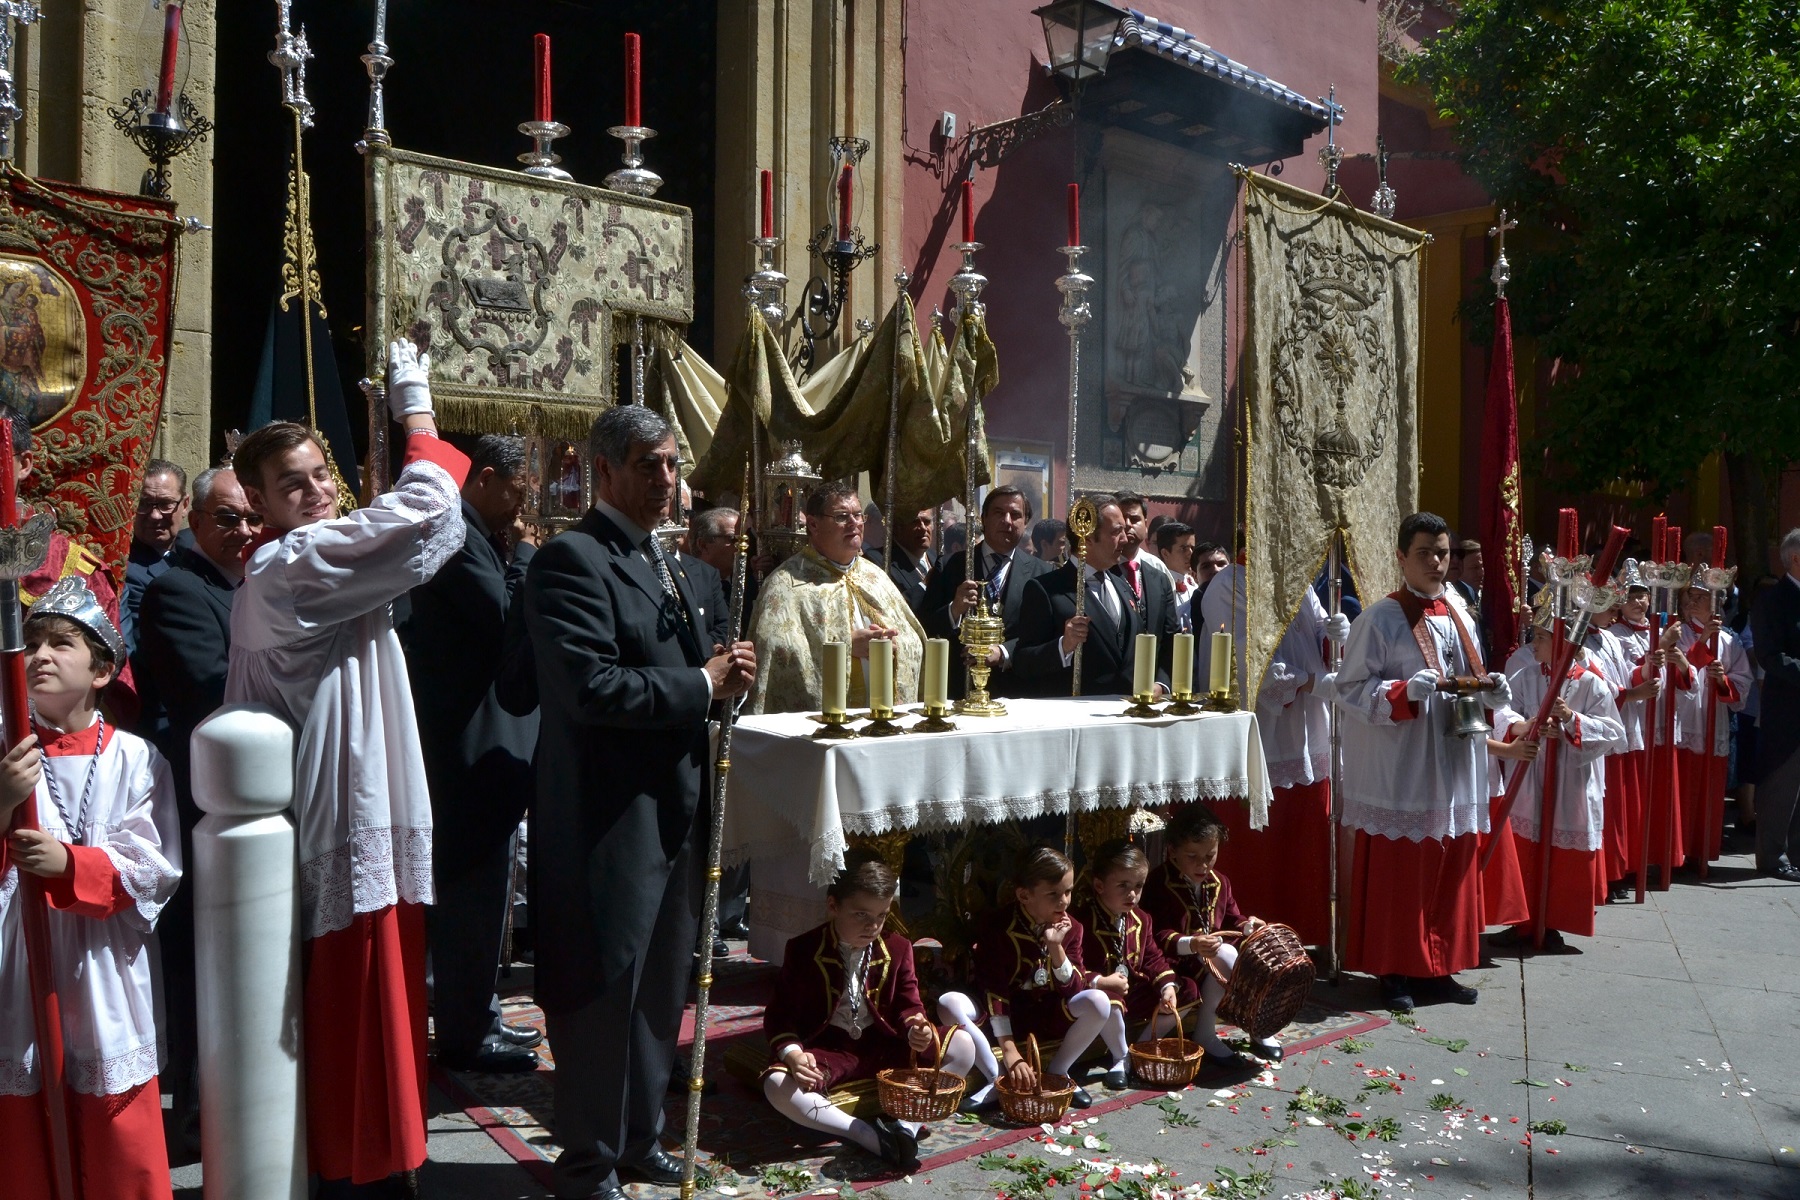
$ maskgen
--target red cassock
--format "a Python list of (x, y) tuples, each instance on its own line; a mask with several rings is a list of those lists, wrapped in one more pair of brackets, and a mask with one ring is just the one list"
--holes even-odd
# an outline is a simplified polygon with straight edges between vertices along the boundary
[[(1680, 865), (1686, 856), (1681, 818), (1683, 785), (1676, 762), (1676, 752), (1668, 743), (1657, 744), (1659, 715), (1662, 705), (1673, 702), (1666, 696), (1651, 698), (1645, 734), (1646, 749), (1641, 752), (1645, 784), (1643, 790), (1644, 819), (1650, 826), (1648, 866), (1662, 870), (1661, 883), (1666, 888), (1669, 882), (1669, 873), (1664, 859), (1670, 836), (1669, 818), (1672, 813), (1676, 818), (1673, 834), (1673, 864)], [(1670, 687), (1678, 691), (1692, 686), (1693, 672), (1670, 668), (1666, 675)], [(1649, 674), (1641, 662), (1632, 677), (1633, 684), (1643, 683)], [(1653, 792), (1650, 758), (1656, 756)]]
[(1155, 938), (1164, 957), (1197, 993), (1198, 984), (1211, 976), (1201, 955), (1180, 955), (1176, 946), (1181, 937), (1242, 930), (1245, 917), (1236, 900), (1230, 880), (1216, 870), (1197, 888), (1170, 863), (1165, 861), (1149, 875), (1141, 905), (1151, 918)]
[[(1692, 622), (1684, 625), (1684, 652), (1698, 677), (1691, 692), (1677, 699), (1681, 704), (1679, 744), (1675, 753), (1680, 792), (1681, 827), (1679, 837), (1686, 856), (1696, 860), (1713, 861), (1721, 855), (1723, 802), (1728, 776), (1728, 753), (1719, 753), (1718, 741), (1729, 745), (1729, 711), (1742, 708), (1750, 676), (1744, 652), (1724, 630), (1720, 635), (1720, 652), (1716, 655)], [(1715, 747), (1704, 747), (1707, 705), (1717, 705), (1714, 727)], [(1715, 661), (1724, 661), (1728, 670), (1724, 678), (1715, 682), (1705, 670)]]
[(873, 1022), (858, 1038), (831, 1022), (844, 996), (848, 971), (830, 922), (788, 940), (784, 960), (765, 1009), (764, 1030), (770, 1046), (771, 1068), (781, 1065), (781, 1054), (795, 1042), (811, 1053), (827, 1078), (827, 1088), (872, 1077), (884, 1069), (907, 1066), (911, 1058), (905, 1030), (923, 1014), (912, 944), (905, 936), (891, 931), (871, 944), (864, 973), (862, 999)]
[[(1502, 828), (1498, 822), (1498, 813), (1504, 797), (1493, 797), (1490, 802), (1490, 819), (1493, 832), (1479, 836), (1480, 852), (1485, 855), (1490, 842), (1498, 840), (1498, 847), (1482, 873), (1482, 898), (1483, 922), (1484, 926), (1515, 925), (1529, 921), (1528, 892), (1522, 878), (1520, 856), (1515, 846), (1510, 828)], [(1524, 804), (1529, 798), (1521, 794), (1519, 802)]]
[(1092, 972), (1083, 967), (1085, 929), (1073, 916), (1062, 945), (1073, 970), (1066, 982), (1059, 982), (1051, 968), (1036, 925), (1015, 902), (990, 913), (980, 924), (972, 955), (975, 978), (988, 1019), (1001, 1018), (1009, 1022), (1016, 1042), (1022, 1044), (1029, 1034), (1041, 1040), (1061, 1039), (1073, 1021), (1066, 1002), (1092, 985)]
[(1483, 907), (1476, 836), (1414, 841), (1372, 835), (1356, 830), (1346, 967), (1371, 974), (1398, 974), (1422, 979), (1446, 975), (1480, 964)]
[(1128, 1021), (1148, 1021), (1161, 1003), (1163, 987), (1170, 983), (1176, 984), (1178, 1004), (1185, 1005), (1198, 998), (1198, 990), (1192, 978), (1176, 974), (1155, 938), (1153, 918), (1141, 907), (1134, 907), (1121, 918), (1113, 918), (1090, 895), (1073, 910), (1085, 931), (1082, 947), (1082, 965), (1095, 977), (1115, 973), (1122, 963), (1127, 970), (1129, 987), (1123, 1006)]
[(1247, 804), (1231, 800), (1210, 806), (1229, 832), (1221, 854), (1229, 853), (1239, 901), (1245, 911), (1263, 919), (1290, 925), (1307, 945), (1322, 946), (1330, 941), (1330, 779), (1274, 789), (1264, 830), (1250, 829)]

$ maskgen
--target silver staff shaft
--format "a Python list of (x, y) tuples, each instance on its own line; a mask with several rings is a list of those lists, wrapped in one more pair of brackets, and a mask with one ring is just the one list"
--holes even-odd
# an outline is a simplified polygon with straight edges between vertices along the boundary
[[(1338, 817), (1342, 810), (1342, 747), (1340, 721), (1335, 701), (1328, 707), (1330, 758), (1330, 790), (1328, 815), (1329, 843), (1329, 972), (1334, 981), (1339, 978), (1341, 970), (1340, 934), (1340, 833)], [(1330, 616), (1336, 617), (1342, 612), (1342, 531), (1333, 531), (1329, 545), (1327, 571)], [(1333, 641), (1330, 651), (1330, 666), (1334, 674), (1342, 668), (1343, 643)]]
[[(690, 1200), (695, 1195), (699, 1129), (704, 1081), (706, 1031), (712, 982), (712, 945), (721, 889), (725, 810), (731, 746), (738, 705), (733, 700), (723, 702), (719, 725), (704, 898), (697, 941), (701, 969), (697, 979), (694, 1034), (691, 1057), (681, 1194), (682, 1200)], [(733, 585), (727, 651), (742, 637), (749, 561), (751, 508), (750, 465), (747, 458), (739, 512), (732, 572)]]

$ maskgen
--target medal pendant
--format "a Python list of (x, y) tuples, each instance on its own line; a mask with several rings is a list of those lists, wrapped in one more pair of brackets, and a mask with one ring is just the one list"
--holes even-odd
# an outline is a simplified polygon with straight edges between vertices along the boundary
[(1049, 974), (1046, 968), (1039, 966), (1032, 977), (1034, 986), (1040, 988), (1048, 986), (1049, 980)]
[(1129, 982), (1130, 978), (1130, 972), (1127, 964), (1121, 961), (1117, 972), (1119, 976)]

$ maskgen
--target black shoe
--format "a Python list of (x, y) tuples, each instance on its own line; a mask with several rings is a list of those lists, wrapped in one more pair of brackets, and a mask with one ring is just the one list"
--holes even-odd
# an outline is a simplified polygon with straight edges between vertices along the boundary
[(1500, 932), (1487, 935), (1487, 941), (1490, 946), (1501, 948), (1515, 948), (1530, 942), (1529, 926), (1510, 926)]
[(1109, 1070), (1103, 1075), (1102, 1080), (1103, 1085), (1110, 1090), (1117, 1091), (1126, 1090), (1129, 1086), (1129, 1075), (1126, 1067), (1121, 1066)]
[(1282, 1045), (1272, 1039), (1251, 1039), (1251, 1053), (1271, 1063), (1280, 1064), (1284, 1058), (1284, 1049)]
[(1435, 1000), (1471, 1005), (1477, 1003), (1479, 996), (1477, 989), (1463, 985), (1452, 976), (1447, 975), (1413, 981), (1417, 990)]
[(1072, 1108), (1081, 1109), (1086, 1109), (1092, 1106), (1093, 1098), (1084, 1087), (1077, 1086), (1074, 1090), (1070, 1103)]
[(534, 1050), (524, 1047), (491, 1044), (482, 1046), (472, 1057), (439, 1056), (441, 1064), (452, 1070), (465, 1072), (499, 1074), (529, 1073), (537, 1070), (541, 1064)]
[(1401, 1013), (1411, 1013), (1415, 1006), (1410, 982), (1407, 977), (1400, 975), (1384, 975), (1379, 978), (1382, 1001), (1390, 1011)]
[(1203, 1049), (1203, 1066), (1235, 1073), (1255, 1065), (1235, 1050), (1225, 1055), (1216, 1055)]
[(884, 1115), (875, 1119), (872, 1124), (877, 1134), (880, 1158), (901, 1171), (909, 1173), (918, 1167), (917, 1138), (892, 1118)]
[(721, 925), (720, 930), (721, 937), (731, 940), (748, 940), (750, 933), (746, 920), (740, 917), (727, 922)]
[(683, 1170), (681, 1161), (671, 1156), (659, 1144), (641, 1159), (631, 1164), (619, 1163), (615, 1168), (621, 1177), (662, 1186), (676, 1186), (682, 1182)]
[(711, 953), (714, 959), (728, 958), (732, 952), (731, 947), (723, 938), (715, 937), (712, 942)]
[(1550, 953), (1565, 953), (1569, 948), (1562, 934), (1556, 929), (1546, 929), (1544, 938), (1543, 951)]
[(503, 1042), (511, 1046), (528, 1049), (534, 1048), (543, 1042), (544, 1036), (541, 1031), (529, 1025), (501, 1023), (499, 1029), (499, 1035)]
[(1610, 903), (1630, 903), (1635, 897), (1635, 884), (1629, 881), (1621, 880), (1610, 884), (1608, 899)]
[(603, 1186), (594, 1193), (590, 1200), (631, 1200), (619, 1186)]
[(997, 1091), (991, 1089), (985, 1097), (978, 1101), (973, 1098), (973, 1093), (967, 1094), (959, 1104), (957, 1112), (964, 1115), (977, 1115), (998, 1109), (999, 1103)]

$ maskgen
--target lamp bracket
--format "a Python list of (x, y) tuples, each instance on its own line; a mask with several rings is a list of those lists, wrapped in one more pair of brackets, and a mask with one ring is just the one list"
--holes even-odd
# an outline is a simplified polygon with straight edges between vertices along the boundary
[(1049, 130), (1071, 125), (1075, 116), (1075, 106), (1063, 98), (1058, 98), (1039, 110), (1016, 117), (975, 127), (966, 135), (972, 165), (991, 169), (1016, 149)]

